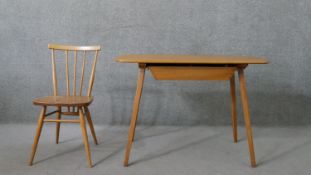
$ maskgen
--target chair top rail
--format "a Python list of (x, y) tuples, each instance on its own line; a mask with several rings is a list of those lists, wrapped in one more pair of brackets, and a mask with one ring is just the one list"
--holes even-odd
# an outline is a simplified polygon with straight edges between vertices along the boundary
[(48, 44), (48, 48), (50, 49), (59, 50), (63, 50), (78, 51), (97, 51), (101, 50), (100, 46), (99, 45), (91, 46), (80, 46), (66, 45), (52, 44)]

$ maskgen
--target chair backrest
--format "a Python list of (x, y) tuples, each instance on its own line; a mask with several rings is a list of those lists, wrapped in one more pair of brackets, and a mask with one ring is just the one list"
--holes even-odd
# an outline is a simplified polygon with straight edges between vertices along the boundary
[[(95, 55), (92, 63), (92, 67), (90, 72), (88, 88), (86, 94), (86, 96), (91, 96), (94, 81), (95, 75), (95, 71), (97, 60), (98, 54), (100, 50), (100, 46), (77, 46), (65, 45), (49, 44), (48, 47), (52, 51), (51, 55), (52, 63), (52, 70), (53, 88), (54, 96), (60, 95), (58, 93), (58, 83), (57, 78), (56, 63), (55, 58), (56, 60), (56, 51), (59, 51), (64, 53), (65, 61), (66, 83), (66, 95), (69, 96), (82, 96), (84, 82), (85, 76), (86, 63), (88, 58), (87, 55), (91, 54)], [(71, 92), (70, 83), (69, 58), (69, 53), (73, 51), (73, 71), (72, 94)], [(79, 53), (83, 54), (82, 59), (82, 65), (81, 67), (79, 88), (77, 88), (77, 68), (78, 58)]]

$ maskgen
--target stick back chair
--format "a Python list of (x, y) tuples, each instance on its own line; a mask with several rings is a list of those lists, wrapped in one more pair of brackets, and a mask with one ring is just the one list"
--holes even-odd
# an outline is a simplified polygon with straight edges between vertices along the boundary
[[(38, 105), (42, 107), (41, 113), (38, 120), (37, 128), (36, 132), (29, 162), (29, 165), (32, 165), (41, 133), (44, 122), (56, 122), (56, 145), (59, 141), (60, 123), (80, 123), (85, 149), (89, 167), (92, 167), (92, 161), (90, 152), (88, 139), (86, 125), (86, 120), (89, 125), (92, 136), (96, 145), (98, 144), (94, 128), (92, 121), (90, 112), (88, 106), (92, 103), (93, 99), (91, 94), (94, 82), (96, 65), (99, 51), (100, 51), (100, 46), (77, 46), (63, 45), (49, 44), (48, 47), (51, 51), (52, 67), (53, 91), (53, 96), (48, 96), (34, 99), (33, 102), (34, 105)], [(65, 57), (66, 87), (66, 95), (60, 96), (59, 94), (58, 87), (56, 63), (56, 52), (64, 52)], [(83, 92), (86, 68), (86, 64), (89, 54), (95, 55), (94, 56), (90, 73), (88, 86), (87, 88), (86, 95), (83, 96), (82, 92)], [(74, 57), (73, 60), (74, 63), (73, 68), (73, 81), (74, 82), (70, 83), (69, 69), (69, 53), (73, 52)], [(80, 79), (79, 88), (77, 88), (77, 66), (79, 52), (82, 56), (82, 66), (80, 73), (80, 77), (78, 77)], [(79, 119), (62, 119), (62, 115), (66, 115), (79, 116)], [(47, 107), (56, 107), (56, 110), (51, 112), (47, 113)], [(53, 115), (51, 114), (56, 114), (56, 119), (48, 119), (47, 117)], [(63, 108), (67, 109), (67, 111), (62, 111)], [(72, 85), (72, 94), (71, 91), (70, 84)]]

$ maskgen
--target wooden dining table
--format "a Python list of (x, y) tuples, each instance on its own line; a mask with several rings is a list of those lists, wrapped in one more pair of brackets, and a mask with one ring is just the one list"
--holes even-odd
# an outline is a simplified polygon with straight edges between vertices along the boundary
[(249, 109), (249, 105), (246, 86), (244, 69), (250, 64), (267, 64), (268, 60), (264, 58), (260, 58), (252, 56), (235, 56), (213, 55), (171, 55), (149, 54), (132, 54), (130, 55), (123, 55), (116, 58), (116, 61), (122, 63), (133, 63), (138, 64), (138, 77), (136, 90), (136, 94), (134, 100), (130, 125), (128, 136), (128, 142), (126, 148), (124, 162), (124, 166), (128, 166), (131, 148), (134, 138), (137, 118), (139, 110), (139, 106), (143, 88), (145, 73), (145, 69), (150, 70), (153, 76), (157, 80), (225, 80), (230, 82), (231, 106), (231, 113), (233, 133), (233, 141), (236, 143), (238, 139), (237, 126), (236, 94), (235, 79), (235, 72), (238, 72), (238, 77), (243, 111), (250, 158), (250, 163), (252, 167), (256, 167), (256, 163), (251, 124)]

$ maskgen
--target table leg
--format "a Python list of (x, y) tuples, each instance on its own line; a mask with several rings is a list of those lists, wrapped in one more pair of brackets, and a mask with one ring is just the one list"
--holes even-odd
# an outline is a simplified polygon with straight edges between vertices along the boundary
[(235, 79), (235, 74), (233, 74), (232, 78), (230, 80), (230, 86), (231, 102), (231, 111), (232, 123), (233, 135), (233, 139), (235, 143), (236, 143), (238, 139), (237, 126), (237, 118), (236, 101), (236, 96)]
[(248, 142), (250, 157), (251, 166), (255, 168), (256, 164), (254, 148), (252, 134), (252, 130), (250, 118), (249, 110), (247, 93), (246, 89), (246, 85), (244, 73), (244, 68), (239, 68), (238, 72), (239, 76), (240, 86), (240, 91), (242, 100), (242, 104), (244, 116), (246, 131)]
[(136, 122), (137, 120), (139, 110), (139, 106), (142, 92), (144, 80), (145, 72), (145, 65), (139, 65), (139, 70), (137, 83), (136, 94), (134, 100), (133, 106), (132, 113), (131, 121), (128, 136), (128, 141), (125, 154), (124, 162), (124, 166), (128, 166), (128, 162), (130, 154), (132, 144), (135, 133)]

